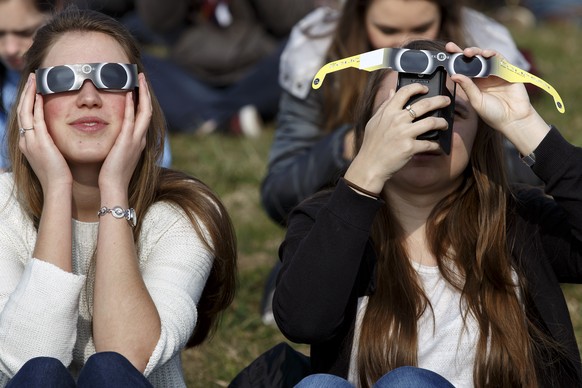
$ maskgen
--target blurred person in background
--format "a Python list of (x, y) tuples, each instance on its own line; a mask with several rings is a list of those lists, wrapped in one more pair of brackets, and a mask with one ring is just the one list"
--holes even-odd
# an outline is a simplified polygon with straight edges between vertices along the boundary
[(73, 3), (80, 9), (90, 9), (95, 10), (118, 19), (122, 19), (129, 13), (135, 9), (135, 0), (69, 0)]
[(554, 0), (550, 1), (546, 0), (522, 0), (523, 6), (524, 6), (531, 10), (534, 15), (539, 22), (560, 23), (567, 23), (582, 27), (582, 0)]
[(532, 27), (539, 23), (571, 24), (578, 27), (582, 26), (582, 0), (497, 0), (485, 2), (474, 0), (470, 0), (470, 4), (481, 11), (489, 13), (498, 20), (506, 24), (510, 24), (525, 27)]
[(8, 116), (14, 102), (21, 71), (24, 65), (23, 56), (32, 44), (33, 37), (38, 28), (48, 21), (53, 13), (63, 7), (63, 0), (0, 0), (0, 170), (7, 170), (10, 165), (8, 159), (6, 144), (6, 128), (8, 121)]
[[(342, 9), (321, 6), (301, 20), (293, 30), (281, 60), (280, 82), (283, 89), (275, 134), (268, 161), (268, 170), (261, 187), (261, 198), (263, 206), (272, 220), (284, 226), (289, 212), (303, 200), (322, 188), (334, 182), (349, 165), (353, 156), (353, 134), (352, 109), (363, 88), (368, 72), (354, 69), (332, 75), (321, 90), (311, 90), (312, 77), (324, 63), (385, 47), (399, 47), (406, 41), (419, 38), (451, 40), (466, 45), (492, 48), (502, 53), (510, 62), (523, 69), (530, 70), (530, 64), (519, 51), (509, 31), (502, 25), (483, 14), (465, 6), (463, 1), (443, 0), (346, 0)], [(507, 160), (511, 181), (539, 184), (539, 179), (521, 162), (514, 147), (507, 143)], [(264, 323), (272, 323), (271, 302), (275, 279), (280, 263), (277, 263), (267, 281), (261, 307)]]
[(153, 86), (165, 113), (171, 130), (181, 132), (244, 134), (253, 138), (260, 133), (264, 121), (273, 119), (277, 111), (281, 89), (278, 83), (279, 58), (289, 33), (294, 24), (315, 7), (315, 0), (240, 0), (236, 1), (214, 0), (136, 0), (135, 5), (138, 16), (148, 29), (164, 39), (167, 49), (166, 55), (144, 56), (144, 62), (150, 73)]

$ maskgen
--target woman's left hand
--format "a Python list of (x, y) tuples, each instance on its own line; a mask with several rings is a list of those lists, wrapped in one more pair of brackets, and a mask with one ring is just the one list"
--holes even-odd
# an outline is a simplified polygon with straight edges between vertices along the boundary
[[(522, 83), (510, 83), (496, 76), (490, 76), (486, 78), (477, 78), (471, 79), (463, 75), (458, 74), (451, 76), (451, 79), (460, 85), (467, 95), (470, 103), (484, 121), (492, 127), (503, 132), (505, 129), (517, 126), (522, 126), (537, 114), (531, 104), (526, 89)], [(492, 50), (486, 50), (474, 47), (461, 50), (456, 44), (449, 42), (446, 47), (448, 52), (462, 52), (466, 56), (471, 57), (478, 55), (488, 58), (501, 55)]]
[[(488, 125), (502, 133), (505, 137), (511, 141), (521, 154), (528, 155), (537, 147), (550, 130), (548, 125), (531, 105), (527, 91), (522, 83), (511, 83), (495, 76), (472, 79), (460, 74), (450, 76), (454, 82), (458, 83), (465, 92), (471, 104), (480, 116)], [(454, 43), (449, 42), (446, 47), (448, 52), (460, 52), (469, 57), (480, 55), (487, 58), (500, 54), (492, 50), (485, 50), (473, 47), (462, 50)]]
[(136, 111), (135, 107), (132, 92), (126, 93), (125, 106), (125, 112), (121, 130), (111, 150), (105, 160), (101, 169), (99, 177), (99, 186), (103, 194), (103, 189), (123, 190), (127, 192), (129, 183), (146, 144), (146, 137), (149, 127), (152, 114), (152, 109), (150, 93), (148, 87), (144, 74), (140, 73), (138, 77), (139, 81), (139, 102)]

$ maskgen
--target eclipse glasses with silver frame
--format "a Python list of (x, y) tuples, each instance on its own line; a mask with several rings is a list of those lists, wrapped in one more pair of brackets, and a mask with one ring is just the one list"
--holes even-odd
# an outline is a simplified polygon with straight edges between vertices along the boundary
[(485, 58), (479, 55), (472, 57), (467, 57), (460, 53), (452, 53), (424, 50), (417, 50), (402, 48), (383, 48), (327, 63), (317, 72), (312, 82), (312, 88), (317, 89), (321, 86), (327, 74), (348, 68), (357, 68), (361, 70), (372, 71), (385, 68), (400, 72), (418, 74), (432, 74), (438, 67), (443, 67), (449, 75), (462, 74), (472, 78), (483, 78), (494, 75), (512, 83), (519, 82), (532, 84), (547, 92), (553, 97), (557, 110), (561, 113), (565, 112), (564, 104), (559, 94), (549, 83), (538, 77), (513, 65), (506, 60), (496, 56), (489, 58)]
[(91, 81), (97, 89), (109, 91), (129, 91), (138, 87), (138, 73), (136, 64), (112, 63), (88, 63), (84, 64), (70, 64), (37, 69), (35, 72), (37, 93), (45, 95), (79, 90), (87, 79)]

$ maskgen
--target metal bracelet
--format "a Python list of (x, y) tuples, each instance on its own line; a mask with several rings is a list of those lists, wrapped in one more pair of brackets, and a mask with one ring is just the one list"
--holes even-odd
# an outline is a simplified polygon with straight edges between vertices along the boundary
[(124, 209), (120, 206), (116, 206), (112, 208), (109, 208), (103, 205), (96, 214), (100, 217), (109, 213), (115, 218), (120, 219), (125, 218), (132, 227), (136, 227), (137, 219), (135, 211), (133, 208)]

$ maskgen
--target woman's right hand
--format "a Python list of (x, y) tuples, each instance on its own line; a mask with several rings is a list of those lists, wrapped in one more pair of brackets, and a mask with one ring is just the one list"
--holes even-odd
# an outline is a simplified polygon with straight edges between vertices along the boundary
[(35, 81), (35, 75), (31, 73), (21, 95), (17, 108), (17, 120), (20, 128), (30, 129), (20, 136), (19, 147), (34, 171), (40, 182), (45, 193), (45, 195), (52, 186), (56, 188), (63, 184), (72, 185), (72, 175), (67, 163), (48, 132), (44, 118), (43, 98), (40, 94), (36, 94)]
[[(426, 93), (429, 87), (419, 84), (410, 84), (396, 91), (392, 88), (385, 92), (379, 91), (376, 99), (386, 96), (385, 100), (378, 108), (366, 126), (362, 146), (345, 174), (345, 178), (363, 188), (375, 193), (381, 193), (385, 182), (389, 179), (398, 171), (417, 153), (436, 151), (440, 147), (438, 142), (426, 140), (417, 140), (418, 136), (430, 130), (444, 130), (449, 126), (444, 118), (429, 117), (413, 122), (414, 117), (405, 107), (406, 103), (414, 95)], [(450, 104), (450, 99), (445, 96), (435, 96), (418, 100), (412, 104), (412, 108), (417, 118), (435, 109), (444, 107)], [(389, 82), (384, 78), (384, 83)]]

